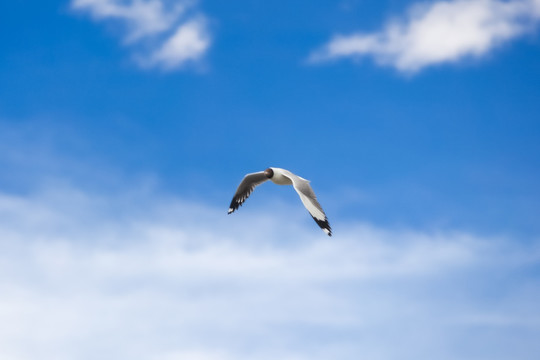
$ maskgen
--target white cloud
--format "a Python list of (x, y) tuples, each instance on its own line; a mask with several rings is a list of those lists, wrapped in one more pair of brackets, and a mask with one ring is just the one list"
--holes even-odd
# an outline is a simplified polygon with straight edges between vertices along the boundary
[(157, 0), (138, 1), (124, 2), (112, 0), (73, 0), (72, 7), (75, 9), (89, 12), (96, 20), (113, 19), (121, 20), (125, 22), (127, 27), (127, 37), (128, 41), (134, 41), (142, 37), (166, 31), (173, 26), (176, 19), (184, 11), (184, 5), (180, 4), (171, 9), (165, 9), (164, 5), (161, 1)]
[(307, 359), (415, 359), (427, 357), (440, 359), (509, 358), (533, 359), (540, 349), (536, 340), (540, 334), (539, 281), (531, 270), (540, 262), (540, 248), (507, 239), (484, 238), (460, 232), (424, 232), (382, 229), (367, 224), (334, 222), (335, 236), (330, 239), (322, 233), (305, 213), (272, 215), (250, 211), (227, 216), (226, 210), (144, 191), (101, 195), (63, 187), (28, 195), (0, 194), (0, 358), (21, 360), (114, 359), (157, 360)]
[(382, 31), (368, 34), (337, 35), (327, 44), (310, 55), (310, 62), (321, 62), (339, 58), (372, 56), (378, 64), (394, 67), (402, 72), (416, 72), (428, 66), (442, 63), (455, 62), (468, 57), (478, 57), (486, 54), (498, 45), (517, 37), (532, 29), (540, 19), (540, 1), (536, 0), (455, 0), (418, 4), (411, 8), (406, 19), (393, 21), (387, 24)]
[(207, 50), (210, 44), (210, 38), (207, 32), (204, 19), (194, 19), (180, 26), (172, 36), (158, 49), (152, 55), (149, 60), (148, 65), (157, 64), (162, 64), (163, 68), (170, 69), (176, 68), (191, 60), (195, 60), (201, 57)]
[(72, 0), (72, 8), (76, 10), (89, 13), (97, 21), (107, 20), (125, 26), (124, 42), (135, 49), (136, 57), (141, 65), (148, 66), (162, 67), (169, 70), (182, 67), (189, 62), (194, 62), (202, 58), (210, 46), (210, 36), (204, 16), (200, 14), (189, 14), (188, 10), (192, 7), (192, 2), (187, 0), (171, 3), (164, 0), (130, 0), (126, 1), (114, 0)]

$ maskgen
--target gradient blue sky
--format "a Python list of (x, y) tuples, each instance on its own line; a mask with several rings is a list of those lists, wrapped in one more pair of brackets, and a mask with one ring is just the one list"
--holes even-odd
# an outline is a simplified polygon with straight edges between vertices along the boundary
[[(5, 293), (0, 299), (9, 311), (0, 312), (0, 331), (11, 343), (0, 347), (10, 359), (96, 358), (91, 349), (97, 342), (101, 359), (135, 358), (176, 360), (269, 358), (312, 359), (392, 359), (399, 355), (413, 359), (534, 359), (540, 351), (537, 341), (540, 331), (540, 253), (540, 2), (536, 0), (371, 1), (366, 0), (273, 2), (269, 1), (175, 1), (55, 0), (34, 2), (2, 1), (0, 7), (0, 205)], [(244, 173), (282, 166), (310, 180), (335, 230), (330, 243), (309, 217), (292, 190), (262, 185), (239, 212), (226, 217), (229, 202)], [(141, 312), (153, 335), (135, 331), (129, 319)], [(47, 340), (50, 312), (58, 312), (62, 330)], [(118, 306), (117, 287), (134, 298), (125, 308)], [(91, 320), (107, 313), (107, 304), (117, 308), (106, 325)], [(143, 339), (140, 351), (128, 347), (132, 337)], [(170, 317), (176, 305), (192, 309)], [(218, 262), (220, 250), (235, 263)], [(91, 307), (86, 319), (74, 314)], [(399, 345), (401, 351), (389, 349), (387, 340)], [(83, 290), (73, 283), (91, 280)], [(89, 303), (81, 303), (78, 294), (87, 294)], [(109, 338), (105, 335), (121, 332), (129, 335)], [(141, 263), (148, 252), (152, 266)], [(319, 274), (318, 263), (331, 274)], [(164, 313), (148, 314), (159, 306)]]

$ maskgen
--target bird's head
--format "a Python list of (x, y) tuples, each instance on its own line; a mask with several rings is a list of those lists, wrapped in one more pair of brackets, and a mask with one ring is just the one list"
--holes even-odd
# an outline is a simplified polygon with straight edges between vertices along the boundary
[(271, 168), (267, 168), (264, 172), (265, 176), (269, 179), (273, 177), (274, 173), (272, 169)]

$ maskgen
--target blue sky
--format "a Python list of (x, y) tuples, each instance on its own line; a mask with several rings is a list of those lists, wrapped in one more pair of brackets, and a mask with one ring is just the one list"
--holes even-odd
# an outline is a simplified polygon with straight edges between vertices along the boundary
[[(2, 281), (0, 320), (0, 356), (13, 359), (95, 358), (95, 345), (104, 359), (224, 360), (253, 358), (314, 359), (389, 359), (400, 358), (477, 359), (533, 359), (540, 350), (535, 341), (540, 333), (539, 287), (540, 184), (540, 3), (536, 0), (366, 1), (268, 2), (68, 0), (0, 3), (0, 166), (0, 234)], [(226, 216), (229, 201), (243, 175), (269, 166), (284, 167), (311, 181), (335, 231), (330, 241), (314, 224), (291, 189), (261, 185), (237, 214)], [(148, 328), (133, 324), (134, 315)], [(132, 348), (132, 338), (138, 339), (140, 349)]]

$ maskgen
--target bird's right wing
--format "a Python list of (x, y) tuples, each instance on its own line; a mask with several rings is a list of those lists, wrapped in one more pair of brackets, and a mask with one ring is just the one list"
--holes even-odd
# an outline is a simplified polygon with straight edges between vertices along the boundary
[(240, 207), (253, 191), (255, 187), (259, 185), (268, 180), (267, 176), (265, 174), (263, 170), (262, 172), (252, 173), (246, 175), (238, 187), (229, 207), (228, 214), (232, 213)]
[(327, 217), (318, 201), (314, 192), (310, 185), (310, 181), (309, 181), (290, 172), (291, 171), (283, 170), (283, 175), (289, 178), (292, 182), (294, 188), (298, 194), (302, 202), (314, 220), (318, 225), (328, 236), (332, 236), (332, 230)]

